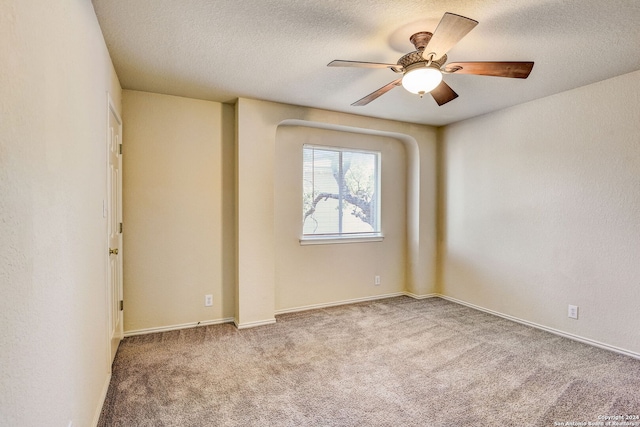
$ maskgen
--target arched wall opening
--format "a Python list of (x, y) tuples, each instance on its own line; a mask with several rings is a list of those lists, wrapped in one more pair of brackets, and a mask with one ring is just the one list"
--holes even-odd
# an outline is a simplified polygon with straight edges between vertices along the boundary
[[(406, 135), (299, 120), (285, 120), (278, 125), (276, 132), (274, 186), (275, 280), (275, 308), (278, 313), (339, 302), (354, 301), (403, 294), (406, 289), (407, 278), (408, 256), (416, 249), (408, 247), (410, 234), (416, 235), (419, 227), (416, 216), (412, 215), (418, 193), (410, 190), (419, 188), (416, 140)], [(378, 151), (381, 155), (381, 206), (383, 241), (301, 245), (299, 241), (302, 229), (302, 149), (305, 144)], [(374, 276), (382, 278), (379, 286), (374, 283)]]

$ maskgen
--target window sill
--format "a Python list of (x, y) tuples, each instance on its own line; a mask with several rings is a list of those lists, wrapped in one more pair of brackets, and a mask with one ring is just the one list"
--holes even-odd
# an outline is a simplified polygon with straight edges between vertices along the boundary
[(308, 236), (300, 238), (299, 242), (301, 246), (310, 245), (336, 244), (359, 243), (380, 242), (384, 240), (384, 236), (380, 234), (375, 235), (339, 237), (337, 236), (324, 236), (312, 237)]

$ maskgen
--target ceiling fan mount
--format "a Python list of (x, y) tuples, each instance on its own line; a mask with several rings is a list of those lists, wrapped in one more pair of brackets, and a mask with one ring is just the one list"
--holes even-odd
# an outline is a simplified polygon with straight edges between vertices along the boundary
[(446, 12), (433, 33), (425, 31), (417, 32), (410, 37), (410, 41), (414, 46), (416, 50), (403, 56), (394, 64), (336, 60), (330, 62), (327, 66), (338, 67), (388, 68), (402, 76), (352, 104), (352, 106), (361, 106), (365, 105), (394, 88), (401, 85), (410, 92), (418, 94), (422, 97), (426, 93), (430, 93), (440, 107), (458, 97), (457, 93), (442, 80), (443, 74), (455, 73), (526, 79), (532, 70), (534, 62), (464, 62), (452, 63), (445, 65), (448, 58), (446, 54), (450, 49), (478, 24), (476, 20)]
[(424, 31), (413, 34), (409, 39), (411, 43), (415, 46), (416, 50), (423, 51), (426, 47), (431, 39), (434, 33)]

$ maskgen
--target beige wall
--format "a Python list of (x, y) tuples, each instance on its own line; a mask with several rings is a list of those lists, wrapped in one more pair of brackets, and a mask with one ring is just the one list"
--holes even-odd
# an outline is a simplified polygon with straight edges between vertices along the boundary
[[(124, 265), (125, 333), (132, 333), (171, 326), (203, 324), (232, 318), (234, 314), (234, 263), (233, 108), (220, 103), (126, 90), (123, 94), (124, 129), (123, 133), (124, 151), (123, 161), (124, 189)], [(205, 294), (213, 294), (213, 307), (204, 307)]]
[[(124, 232), (125, 330), (128, 334), (225, 320), (233, 316), (240, 327), (272, 322), (276, 311), (406, 291), (416, 295), (428, 295), (436, 290), (435, 269), (436, 131), (432, 128), (258, 101), (240, 100), (234, 114), (229, 105), (134, 91), (124, 91)], [(301, 186), (299, 141), (277, 140), (276, 134), (288, 136), (291, 128), (285, 121), (303, 119), (302, 135), (330, 135), (333, 142), (338, 134), (358, 145), (384, 148), (383, 219), (385, 242), (300, 248), (299, 244), (300, 191), (290, 193), (291, 179)], [(332, 284), (320, 286), (321, 279), (301, 287), (299, 282), (312, 258), (309, 253), (322, 254), (323, 262), (340, 262), (344, 266), (331, 273)], [(214, 308), (203, 307), (204, 294), (214, 294)], [(294, 269), (283, 262), (292, 256), (300, 261)], [(275, 165), (275, 155), (297, 158)], [(373, 286), (374, 274), (383, 277), (381, 286)], [(283, 215), (295, 215), (295, 222), (283, 221)], [(356, 264), (344, 265), (346, 255)], [(317, 127), (340, 128), (320, 131)]]
[(91, 3), (86, 1), (7, 0), (0, 2), (0, 200), (0, 382), (0, 426), (11, 426), (90, 426), (96, 421), (108, 383), (110, 367), (107, 322), (106, 279), (107, 257), (106, 222), (102, 213), (106, 190), (107, 91), (111, 93), (116, 109), (120, 112), (120, 87), (112, 67)]
[[(297, 126), (280, 126), (276, 133), (274, 191), (275, 227), (275, 311), (400, 292), (405, 291), (406, 257), (406, 155), (404, 143), (394, 138)], [(302, 229), (302, 148), (304, 144), (322, 145), (379, 151), (382, 159), (381, 176), (381, 215), (384, 240), (379, 242), (300, 246), (299, 240)], [(381, 285), (374, 286), (374, 275), (381, 276)]]
[[(442, 132), (443, 154), (442, 292), (446, 295), (489, 309), (605, 344), (640, 353), (638, 310), (640, 304), (640, 123), (640, 72), (636, 72), (449, 126)], [(579, 305), (579, 320), (567, 319), (567, 304)]]
[[(298, 304), (311, 305), (338, 301), (353, 296), (374, 297), (379, 293), (402, 288), (395, 281), (405, 276), (404, 289), (416, 295), (424, 296), (436, 291), (436, 130), (430, 127), (382, 120), (327, 111), (241, 98), (236, 106), (237, 128), (237, 246), (238, 272), (236, 322), (240, 328), (273, 322), (276, 309), (293, 308)], [(279, 128), (291, 125), (321, 128), (329, 130), (381, 136), (403, 142), (406, 155), (406, 234), (404, 253), (390, 255), (391, 248), (403, 245), (391, 238), (388, 246), (371, 243), (362, 243), (350, 248), (340, 245), (310, 248), (294, 248), (291, 240), (283, 244), (276, 235), (276, 212), (282, 213), (274, 201), (289, 197), (281, 194), (285, 179), (296, 175), (297, 163), (287, 166), (276, 163), (276, 154), (281, 149), (276, 142)], [(319, 285), (312, 283), (292, 296), (285, 295), (284, 291), (295, 289), (297, 278), (305, 272), (299, 271), (289, 277), (282, 268), (284, 257), (295, 253), (298, 258), (311, 252), (323, 253), (323, 258), (346, 277), (358, 277), (359, 284), (354, 288), (341, 279), (334, 290), (343, 289), (334, 294), (313, 288)], [(359, 245), (366, 251), (377, 251), (401, 261), (405, 256), (404, 273), (387, 264), (385, 268), (391, 277), (387, 284), (391, 288), (384, 290), (368, 285), (373, 280), (372, 263), (359, 260), (363, 273), (354, 273), (351, 266), (345, 265), (341, 257), (347, 250), (351, 255)], [(293, 226), (287, 233), (288, 239), (299, 237), (299, 232), (293, 237)], [(287, 207), (294, 202), (287, 200)], [(391, 208), (383, 207), (383, 213)], [(299, 207), (291, 212), (299, 212)]]

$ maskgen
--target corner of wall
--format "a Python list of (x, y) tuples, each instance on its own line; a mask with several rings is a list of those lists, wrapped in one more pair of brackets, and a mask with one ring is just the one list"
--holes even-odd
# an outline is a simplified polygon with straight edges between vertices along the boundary
[(445, 236), (446, 230), (446, 201), (445, 197), (446, 193), (445, 166), (446, 167), (445, 151), (446, 139), (446, 126), (437, 128), (436, 134), (436, 274), (435, 293), (440, 294), (444, 294), (443, 272), (443, 265), (446, 248), (446, 240)]

